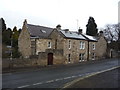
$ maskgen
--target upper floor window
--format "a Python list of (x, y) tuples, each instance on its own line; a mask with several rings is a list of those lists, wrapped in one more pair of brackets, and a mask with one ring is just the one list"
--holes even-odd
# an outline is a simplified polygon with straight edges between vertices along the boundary
[(95, 50), (95, 43), (92, 44), (92, 49)]
[(48, 48), (51, 48), (51, 42), (49, 40), (48, 44)]
[(57, 49), (57, 38), (55, 41), (55, 49)]
[(85, 49), (85, 42), (80, 41), (80, 49)]
[(69, 39), (69, 49), (71, 49), (71, 41)]

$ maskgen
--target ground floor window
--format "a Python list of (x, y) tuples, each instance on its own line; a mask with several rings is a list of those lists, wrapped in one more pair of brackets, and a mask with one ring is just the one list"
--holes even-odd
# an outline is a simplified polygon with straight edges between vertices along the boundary
[(95, 53), (92, 53), (92, 60), (95, 60)]
[(80, 53), (79, 55), (79, 59), (80, 63), (82, 61), (84, 61), (84, 56), (85, 54), (84, 53)]
[(71, 55), (69, 53), (68, 55), (68, 63), (70, 63), (71, 59)]

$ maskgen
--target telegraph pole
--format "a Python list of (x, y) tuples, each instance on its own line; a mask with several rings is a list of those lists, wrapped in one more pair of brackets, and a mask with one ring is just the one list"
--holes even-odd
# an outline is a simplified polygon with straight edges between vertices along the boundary
[(77, 18), (76, 22), (77, 20), (77, 31), (79, 29), (78, 26), (79, 20)]
[(13, 36), (14, 32), (12, 32), (11, 41), (11, 49), (10, 60), (12, 60), (13, 54)]
[(12, 40), (13, 40), (11, 35), (11, 49), (10, 60), (12, 60), (12, 44), (13, 44)]

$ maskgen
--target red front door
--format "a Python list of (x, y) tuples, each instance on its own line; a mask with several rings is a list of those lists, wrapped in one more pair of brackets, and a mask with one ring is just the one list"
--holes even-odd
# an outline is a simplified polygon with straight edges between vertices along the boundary
[(48, 53), (48, 65), (53, 65), (53, 53)]

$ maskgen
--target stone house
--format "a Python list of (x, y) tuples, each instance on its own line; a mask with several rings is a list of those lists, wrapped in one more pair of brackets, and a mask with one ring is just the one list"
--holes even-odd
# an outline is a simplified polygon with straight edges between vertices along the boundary
[(20, 35), (19, 37), (18, 44), (19, 50), (24, 58), (29, 58), (30, 56), (37, 55), (38, 57), (38, 64), (41, 65), (47, 65), (58, 64), (62, 64), (75, 63), (90, 60), (95, 60), (100, 58), (104, 56), (105, 55), (107, 46), (106, 47), (106, 42), (103, 35), (101, 35), (98, 37), (94, 37), (82, 34), (80, 29), (79, 28), (78, 32), (69, 31), (69, 29), (64, 29), (64, 30), (59, 26), (55, 28), (52, 28), (35, 25), (27, 24), (27, 23), (26, 19), (23, 24), (22, 30)]
[(106, 57), (107, 43), (107, 42), (104, 36), (102, 31), (100, 31), (98, 36), (94, 36), (84, 35), (82, 35), (88, 39), (88, 47), (89, 45), (88, 52), (88, 56), (89, 60), (92, 60), (101, 59)]

